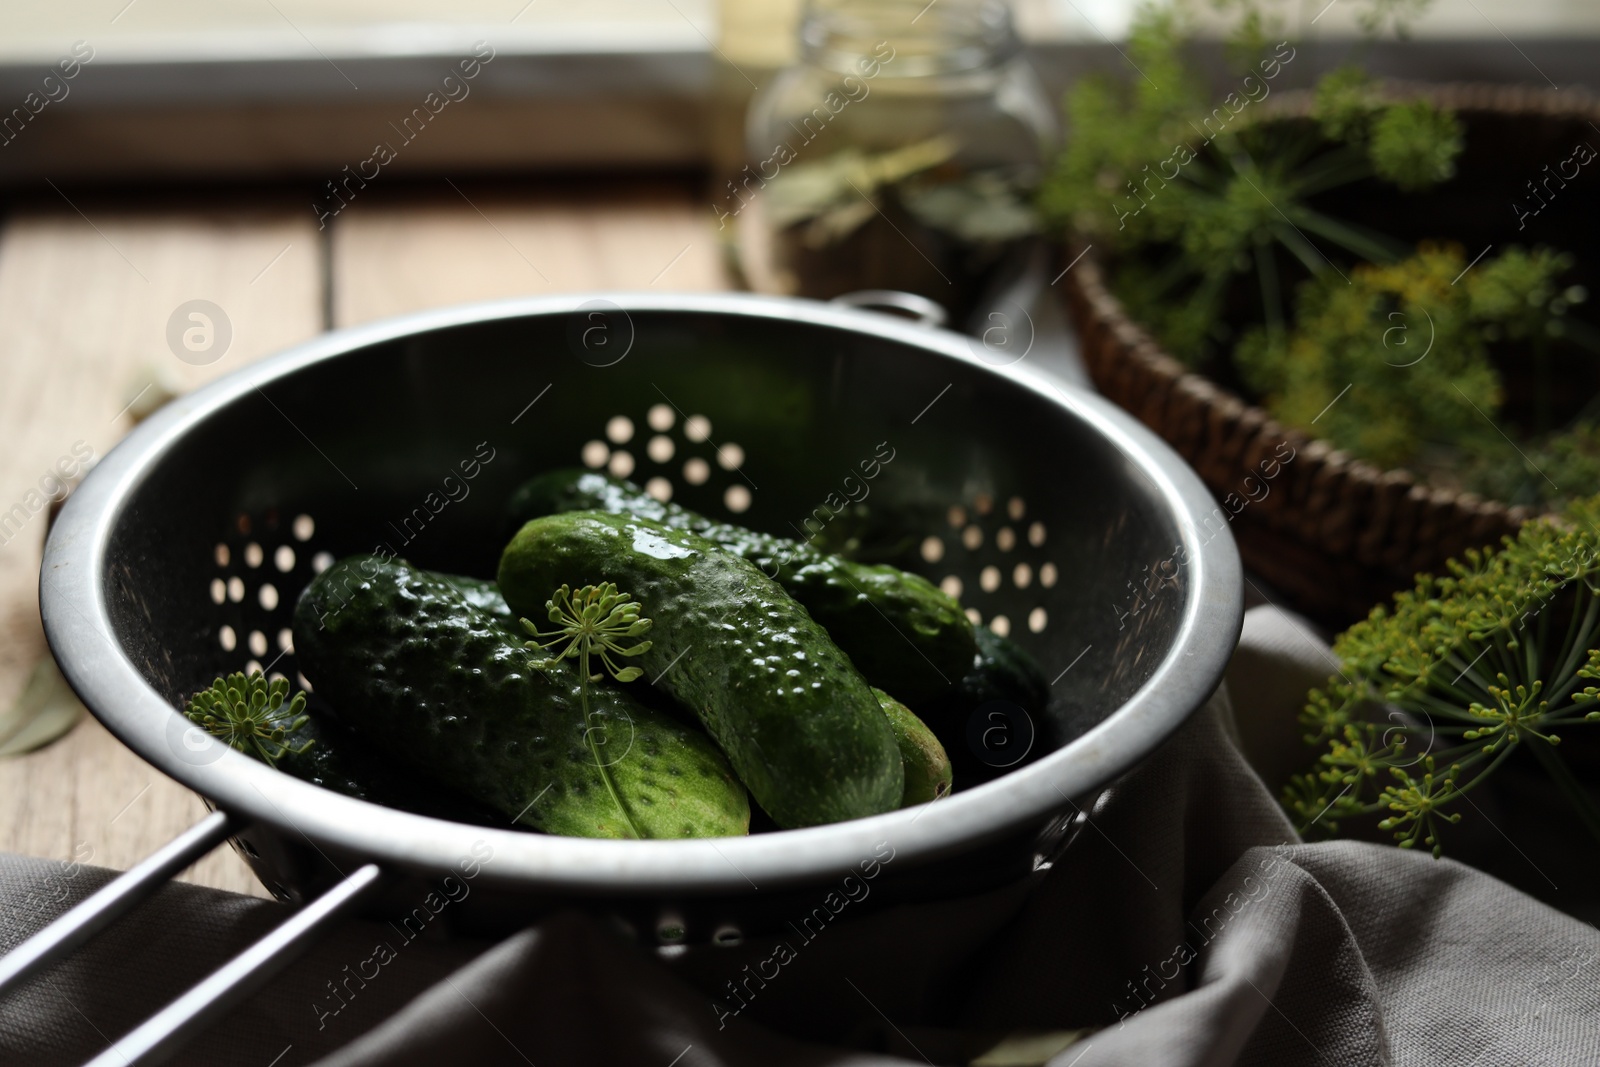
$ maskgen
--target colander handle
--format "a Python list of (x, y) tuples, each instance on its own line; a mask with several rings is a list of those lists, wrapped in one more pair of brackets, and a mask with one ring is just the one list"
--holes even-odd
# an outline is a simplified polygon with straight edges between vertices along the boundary
[(249, 997), (315, 941), (318, 934), (382, 884), (384, 872), (374, 863), (360, 868), (123, 1037), (90, 1062), (85, 1067), (132, 1067), (157, 1063), (167, 1058), (190, 1037)]
[(217, 810), (56, 919), (0, 959), (0, 996), (44, 966), (60, 959), (96, 935), (137, 904), (146, 899), (178, 873), (240, 829), (240, 824), (224, 811)]
[[(195, 1033), (251, 995), (313, 943), (318, 934), (374, 891), (385, 878), (379, 866), (367, 863), (123, 1037), (91, 1062), (91, 1067), (130, 1067), (161, 1062)], [(66, 956), (160, 889), (168, 880), (242, 828), (244, 822), (219, 809), (56, 919), (0, 959), (0, 995), (44, 967)]]
[(860, 290), (836, 296), (829, 303), (863, 309), (885, 309), (911, 316), (920, 324), (932, 328), (945, 326), (949, 318), (944, 308), (933, 300), (914, 293), (894, 290)]

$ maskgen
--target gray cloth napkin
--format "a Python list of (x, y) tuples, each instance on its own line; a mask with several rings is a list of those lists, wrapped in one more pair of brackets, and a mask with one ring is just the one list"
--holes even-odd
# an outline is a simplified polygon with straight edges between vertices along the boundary
[[(349, 922), (180, 1054), (177, 1063), (341, 1066), (446, 1064), (839, 1067), (916, 1063), (1070, 1067), (1302, 1064), (1600, 1064), (1600, 933), (1466, 865), (1357, 841), (1302, 845), (1243, 753), (1275, 772), (1302, 766), (1306, 754), (1285, 744), (1306, 689), (1327, 677), (1328, 649), (1303, 622), (1266, 607), (1251, 610), (1226, 686), (1159, 751), (1097, 799), (1086, 826), (1055, 864), (1022, 882), (977, 897), (896, 907), (830, 924), (735, 1014), (723, 990), (747, 965), (773, 956), (777, 938), (655, 952), (623, 941), (605, 924), (579, 912), (555, 915), (498, 944), (416, 941), (332, 1016), (327, 985), (393, 933), (383, 924)], [(67, 962), (0, 1001), (0, 1063), (57, 1064), (83, 1060), (284, 917), (280, 905), (175, 884)], [(1, 949), (104, 882), (111, 873), (10, 856), (0, 863)], [(1241, 695), (1236, 735), (1228, 688)]]

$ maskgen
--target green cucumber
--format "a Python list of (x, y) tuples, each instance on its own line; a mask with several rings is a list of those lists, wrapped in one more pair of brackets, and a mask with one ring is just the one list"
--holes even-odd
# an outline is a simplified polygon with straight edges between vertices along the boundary
[(964, 788), (994, 779), (1016, 766), (994, 767), (972, 744), (973, 719), (994, 710), (990, 705), (1003, 704), (1022, 710), (1035, 730), (1035, 738), (1025, 759), (1035, 759), (1050, 751), (1056, 723), (1048, 713), (1050, 684), (1035, 659), (1017, 644), (983, 627), (976, 631), (978, 650), (971, 666), (958, 683), (941, 696), (916, 705), (917, 714), (945, 744)]
[(894, 731), (906, 779), (900, 807), (907, 807), (940, 799), (951, 791), (953, 779), (950, 759), (936, 735), (910, 709), (881, 690), (874, 689), (875, 693)]
[(1037, 661), (1011, 639), (999, 636), (985, 627), (977, 630), (977, 654), (972, 666), (962, 679), (958, 687), (960, 699), (973, 708), (990, 700), (1006, 700), (1032, 713), (1045, 711), (1049, 698), (1049, 683)]
[(642, 615), (652, 620), (649, 649), (633, 660), (658, 687), (694, 711), (763, 809), (782, 827), (791, 828), (840, 821), (895, 810), (903, 793), (904, 775), (894, 733), (865, 679), (806, 611), (751, 563), (694, 534), (627, 515), (590, 511), (555, 514), (527, 522), (504, 550), (497, 582), (514, 614), (539, 623), (547, 617), (546, 602), (559, 587), (612, 583), (642, 606)]
[(585, 722), (578, 679), (570, 660), (542, 670), (510, 623), (474, 606), (455, 582), (397, 561), (359, 555), (340, 560), (312, 581), (295, 606), (293, 636), (301, 669), (338, 716), (388, 757), (535, 829), (554, 834), (590, 837), (632, 836), (605, 783), (586, 730), (602, 732), (599, 749), (633, 822), (647, 838), (739, 836), (748, 831), (749, 801), (721, 754), (705, 735), (640, 702), (623, 687), (599, 681), (589, 684), (589, 722)]
[(869, 682), (914, 705), (943, 692), (969, 672), (976, 649), (972, 624), (956, 601), (924, 578), (888, 565), (859, 563), (822, 552), (805, 542), (755, 532), (734, 524), (720, 523), (678, 505), (658, 501), (633, 483), (582, 470), (558, 470), (533, 479), (516, 490), (507, 507), (517, 527), (533, 518), (567, 511), (593, 510), (632, 515), (697, 534), (754, 563), (763, 574), (774, 579), (824, 627)]
[(277, 760), (277, 769), (331, 791), (410, 812), (456, 821), (491, 825), (504, 823), (506, 817), (462, 794), (411, 773), (325, 711), (318, 700), (306, 709), (310, 720), (290, 738), (294, 742), (313, 740), (311, 747), (302, 752), (287, 752)]
[(497, 586), (494, 581), (438, 572), (437, 577), (454, 587), (471, 606), (515, 625), (515, 620)]

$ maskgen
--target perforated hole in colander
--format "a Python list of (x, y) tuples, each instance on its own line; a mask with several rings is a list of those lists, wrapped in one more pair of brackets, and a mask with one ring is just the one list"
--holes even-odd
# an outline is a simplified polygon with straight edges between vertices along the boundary
[(1029, 521), (1027, 500), (1013, 495), (1001, 503), (987, 493), (974, 493), (971, 499), (948, 508), (944, 527), (924, 538), (918, 551), (930, 574), (942, 573), (938, 583), (946, 593), (962, 601), (975, 624), (984, 624), (1001, 636), (1009, 636), (1022, 627), (1034, 635), (1046, 632), (1050, 622), (1042, 591), (1054, 587), (1059, 572), (1051, 556), (1047, 528), (1042, 521)]
[(300, 688), (311, 689), (294, 665), (291, 617), (295, 597), (317, 572), (331, 564), (334, 558), (326, 552), (312, 553), (309, 543), (317, 530), (313, 516), (301, 513), (284, 522), (275, 510), (259, 514), (239, 514), (234, 518), (228, 539), (215, 545), (213, 552), (214, 575), (207, 582), (207, 597), (216, 608), (212, 613), (222, 672), (262, 670), (270, 679), (291, 678)]
[[(664, 502), (673, 498), (680, 484), (699, 488), (712, 482), (714, 474), (719, 478), (721, 507), (733, 515), (744, 515), (755, 503), (754, 495), (739, 473), (747, 458), (744, 448), (735, 441), (715, 441), (711, 419), (703, 414), (682, 415), (668, 403), (653, 404), (638, 420), (620, 413), (607, 418), (602, 435), (583, 444), (578, 459), (586, 467), (638, 482), (655, 498)], [(641, 427), (652, 431), (640, 448), (638, 440), (644, 433)]]

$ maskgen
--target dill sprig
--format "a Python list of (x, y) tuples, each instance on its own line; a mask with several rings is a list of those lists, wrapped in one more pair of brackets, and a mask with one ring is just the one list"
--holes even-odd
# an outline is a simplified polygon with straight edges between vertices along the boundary
[[(1275, 82), (1297, 55), (1287, 41), (1273, 47), (1269, 6), (1252, 0), (1215, 0), (1214, 6), (1238, 10), (1237, 59), (1246, 60), (1236, 87), (1219, 101), (1204, 90), (1205, 78), (1184, 54), (1196, 20), (1194, 4), (1143, 5), (1134, 16), (1127, 47), (1131, 63), (1145, 76), (1119, 80), (1090, 75), (1077, 82), (1065, 101), (1072, 135), (1040, 189), (1038, 208), (1048, 222), (1067, 227), (1113, 257), (1112, 286), (1135, 318), (1149, 326), (1169, 351), (1194, 367), (1222, 359), (1235, 339), (1224, 309), (1241, 301), (1256, 305), (1249, 317), (1280, 334), (1293, 313), (1280, 274), (1341, 275), (1327, 255), (1385, 264), (1405, 255), (1403, 243), (1312, 205), (1330, 191), (1370, 177), (1404, 190), (1423, 190), (1452, 177), (1464, 130), (1454, 114), (1425, 100), (1391, 101), (1356, 67), (1335, 71), (1321, 79), (1309, 121), (1262, 121), (1269, 112), (1256, 105), (1298, 77), (1299, 69)], [(1372, 31), (1403, 13), (1404, 3), (1371, 3)]]
[(273, 767), (283, 755), (304, 753), (314, 743), (309, 739), (296, 746), (289, 740), (309, 719), (304, 713), (306, 701), (303, 692), (288, 698), (289, 683), (283, 678), (268, 682), (260, 671), (247, 675), (239, 673), (217, 678), (210, 688), (197, 692), (187, 705), (185, 713), (189, 719), (236, 750), (251, 753)]
[(1600, 685), (1600, 650), (1600, 496), (1571, 504), (1563, 518), (1531, 520), (1497, 549), (1469, 551), (1442, 576), (1420, 575), (1415, 590), (1404, 592), (1338, 637), (1333, 650), (1343, 669), (1312, 694), (1302, 716), (1308, 743), (1324, 748), (1314, 768), (1289, 782), (1282, 801), (1304, 832), (1337, 833), (1341, 819), (1378, 812), (1403, 849), (1423, 844), (1440, 856), (1442, 827), (1462, 817), (1452, 810), (1520, 748), (1530, 748), (1596, 839), (1600, 841), (1600, 809), (1558, 754), (1563, 729), (1600, 720)]
[[(1586, 297), (1576, 286), (1561, 292), (1557, 277), (1572, 266), (1571, 257), (1543, 249), (1505, 248), (1473, 265), (1459, 244), (1424, 242), (1405, 260), (1382, 266), (1361, 263), (1342, 276), (1308, 279), (1297, 288), (1295, 323), (1284, 331), (1259, 326), (1246, 332), (1232, 357), (1241, 378), (1279, 420), (1316, 434), (1363, 458), (1388, 467), (1414, 465), (1433, 443), (1448, 442), (1473, 456), (1508, 455), (1512, 482), (1530, 482), (1517, 454), (1503, 448), (1496, 431), (1484, 421), (1500, 415), (1504, 388), (1491, 343), (1504, 338), (1526, 339), (1531, 360), (1536, 430), (1548, 430), (1556, 385), (1544, 367), (1553, 327), (1566, 328), (1568, 307)], [(1559, 494), (1544, 479), (1534, 478), (1543, 500)], [(1329, 411), (1328, 400), (1348, 386), (1350, 395)], [(1467, 467), (1471, 479), (1481, 462)]]
[(591, 655), (596, 656), (605, 670), (618, 682), (630, 682), (644, 673), (638, 666), (621, 667), (611, 658), (638, 656), (652, 647), (649, 639), (626, 647), (623, 642), (643, 636), (653, 624), (650, 619), (641, 617), (641, 605), (622, 594), (612, 582), (572, 590), (564, 583), (546, 603), (549, 621), (557, 626), (554, 630), (542, 631), (526, 617), (519, 621), (526, 632), (537, 640), (526, 642), (527, 649), (555, 650), (555, 655), (534, 664), (541, 669), (550, 669), (566, 658), (577, 658), (580, 675), (580, 699), (584, 720), (584, 736), (605, 786), (634, 838), (644, 837), (624, 803), (608, 765), (601, 758), (604, 727), (591, 725), (588, 698), (588, 683), (601, 680), (602, 674), (591, 674)]

